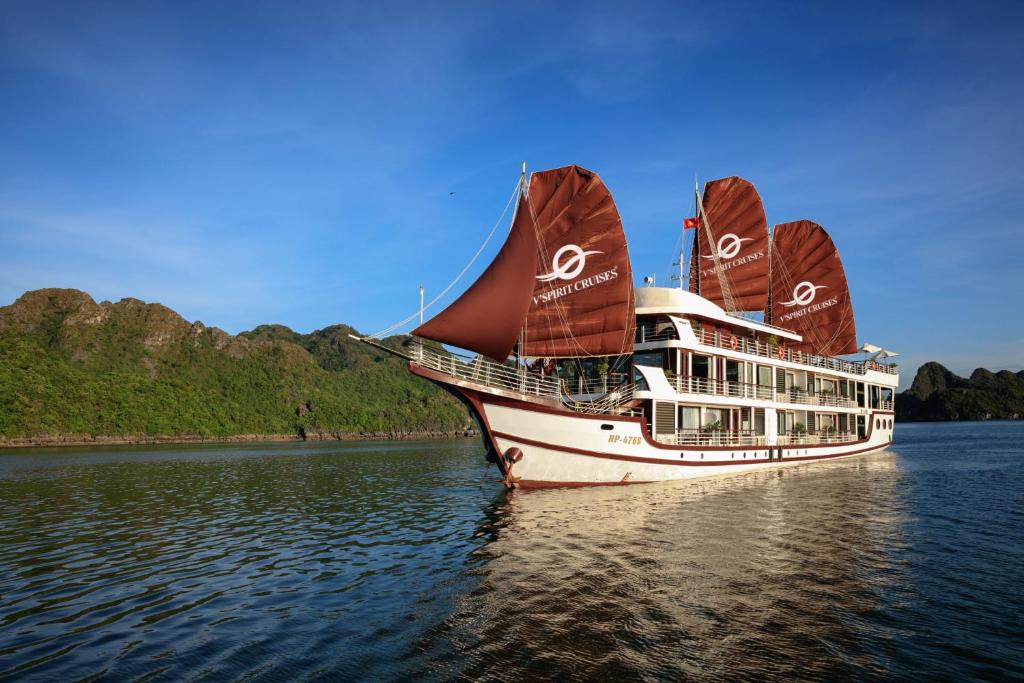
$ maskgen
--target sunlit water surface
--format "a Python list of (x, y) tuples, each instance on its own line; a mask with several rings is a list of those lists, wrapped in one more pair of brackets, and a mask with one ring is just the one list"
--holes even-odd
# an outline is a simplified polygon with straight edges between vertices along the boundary
[(695, 482), (505, 494), (475, 441), (38, 450), (0, 453), (0, 676), (62, 680), (99, 675), (119, 679), (253, 678), (258, 680), (333, 679), (513, 679), (525, 676), (644, 679), (963, 677), (998, 679), (1024, 676), (1024, 560), (1024, 424), (899, 425), (894, 451), (847, 461)]

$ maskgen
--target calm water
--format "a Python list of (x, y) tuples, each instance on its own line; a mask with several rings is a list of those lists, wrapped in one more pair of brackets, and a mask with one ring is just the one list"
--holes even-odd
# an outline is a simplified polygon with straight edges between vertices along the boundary
[(896, 451), (850, 461), (691, 483), (504, 494), (473, 440), (450, 442), (40, 450), (0, 453), (0, 676), (56, 680), (98, 676), (120, 679), (250, 678), (259, 680), (456, 678), (515, 679), (526, 675), (660, 679), (933, 677), (1024, 678), (1024, 424), (899, 425)]

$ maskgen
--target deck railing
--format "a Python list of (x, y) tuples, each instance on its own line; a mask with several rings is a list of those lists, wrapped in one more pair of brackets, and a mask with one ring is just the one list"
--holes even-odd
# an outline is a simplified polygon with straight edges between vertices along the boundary
[(852, 399), (843, 397), (830, 393), (819, 393), (811, 394), (801, 391), (794, 391), (792, 388), (783, 392), (778, 392), (777, 400), (782, 402), (807, 405), (811, 405), (833, 407), (854, 407), (855, 403)]
[(628, 375), (624, 373), (610, 373), (598, 378), (588, 378), (580, 377), (562, 379), (564, 393), (578, 395), (604, 394), (628, 382)]
[(618, 386), (605, 394), (593, 400), (580, 400), (569, 395), (563, 396), (563, 405), (577, 412), (592, 414), (634, 414), (634, 411), (628, 409), (626, 405), (633, 401), (636, 385), (632, 383)]
[(774, 387), (726, 380), (687, 376), (682, 376), (666, 373), (669, 382), (678, 393), (685, 393), (742, 398), (747, 398), (784, 403), (832, 407), (854, 407), (855, 402), (851, 399), (827, 393), (808, 394), (800, 391), (789, 390), (778, 392)]
[(640, 344), (649, 342), (671, 340), (679, 340), (679, 335), (674, 325), (664, 325), (659, 329), (652, 326), (638, 325), (635, 332), (635, 343)]
[(780, 434), (777, 438), (777, 445), (803, 445), (845, 443), (857, 440), (857, 434), (850, 432), (832, 432), (820, 431), (813, 433), (800, 433)]
[[(675, 445), (710, 446), (768, 446), (767, 437), (749, 430), (718, 430), (696, 429), (680, 429), (673, 433), (656, 435), (656, 439), (659, 443)], [(777, 436), (776, 445), (785, 446), (847, 443), (857, 440), (857, 435), (850, 432), (822, 432), (813, 433), (787, 434)]]
[(747, 430), (716, 430), (690, 429), (679, 429), (673, 434), (664, 434), (658, 435), (656, 440), (662, 443), (677, 445), (722, 446), (759, 446), (767, 444), (766, 437)]
[(898, 374), (897, 366), (873, 361), (850, 361), (831, 357), (819, 356), (790, 349), (783, 345), (772, 345), (754, 339), (701, 329), (695, 329), (694, 333), (699, 343), (713, 347), (732, 350), (742, 353), (800, 364), (816, 368), (860, 375), (866, 374), (868, 368), (887, 374)]
[(562, 394), (561, 385), (558, 379), (527, 371), (525, 368), (512, 367), (497, 363), (482, 356), (477, 356), (467, 362), (454, 355), (440, 352), (415, 341), (410, 346), (410, 354), (414, 363), (456, 378), (489, 387), (507, 390), (528, 395), (541, 396), (560, 399)]
[(682, 376), (665, 373), (670, 382), (678, 393), (691, 393), (743, 398), (753, 398), (763, 400), (774, 400), (774, 391), (772, 387), (718, 379), (713, 379), (691, 376)]

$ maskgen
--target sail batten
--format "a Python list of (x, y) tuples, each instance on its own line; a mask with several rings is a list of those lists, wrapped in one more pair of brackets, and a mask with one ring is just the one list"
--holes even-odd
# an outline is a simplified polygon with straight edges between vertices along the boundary
[(829, 356), (849, 354), (857, 352), (856, 333), (851, 298), (841, 259), (831, 238), (821, 226), (808, 219), (775, 226), (772, 237), (771, 264), (771, 306), (765, 309), (766, 317), (774, 325), (797, 332), (803, 337), (803, 342), (790, 346), (795, 350)]
[(597, 174), (575, 165), (533, 174), (528, 195), (538, 240), (538, 268), (521, 347), (523, 355), (534, 357), (574, 357), (623, 354), (631, 352), (635, 325), (632, 274), (621, 219), (610, 193)]

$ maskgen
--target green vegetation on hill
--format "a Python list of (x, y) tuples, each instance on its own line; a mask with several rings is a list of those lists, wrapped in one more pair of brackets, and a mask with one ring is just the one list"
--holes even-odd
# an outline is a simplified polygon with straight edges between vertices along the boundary
[(905, 421), (1012, 419), (1024, 419), (1024, 371), (1016, 373), (1005, 370), (994, 373), (985, 369), (976, 369), (968, 379), (957, 376), (938, 363), (930, 362), (920, 367), (909, 390), (897, 395), (895, 409), (897, 419)]
[[(220, 437), (248, 434), (395, 434), (462, 430), (471, 422), (464, 408), (440, 389), (408, 373), (402, 360), (346, 337), (353, 329), (340, 325), (302, 335), (280, 325), (266, 325), (236, 336), (198, 322), (191, 324), (166, 307), (133, 299), (98, 303), (80, 290), (46, 289), (26, 293), (10, 306), (0, 307), (0, 437), (10, 439), (80, 436), (187, 436)], [(407, 341), (406, 337), (391, 337), (384, 343), (396, 348)]]

